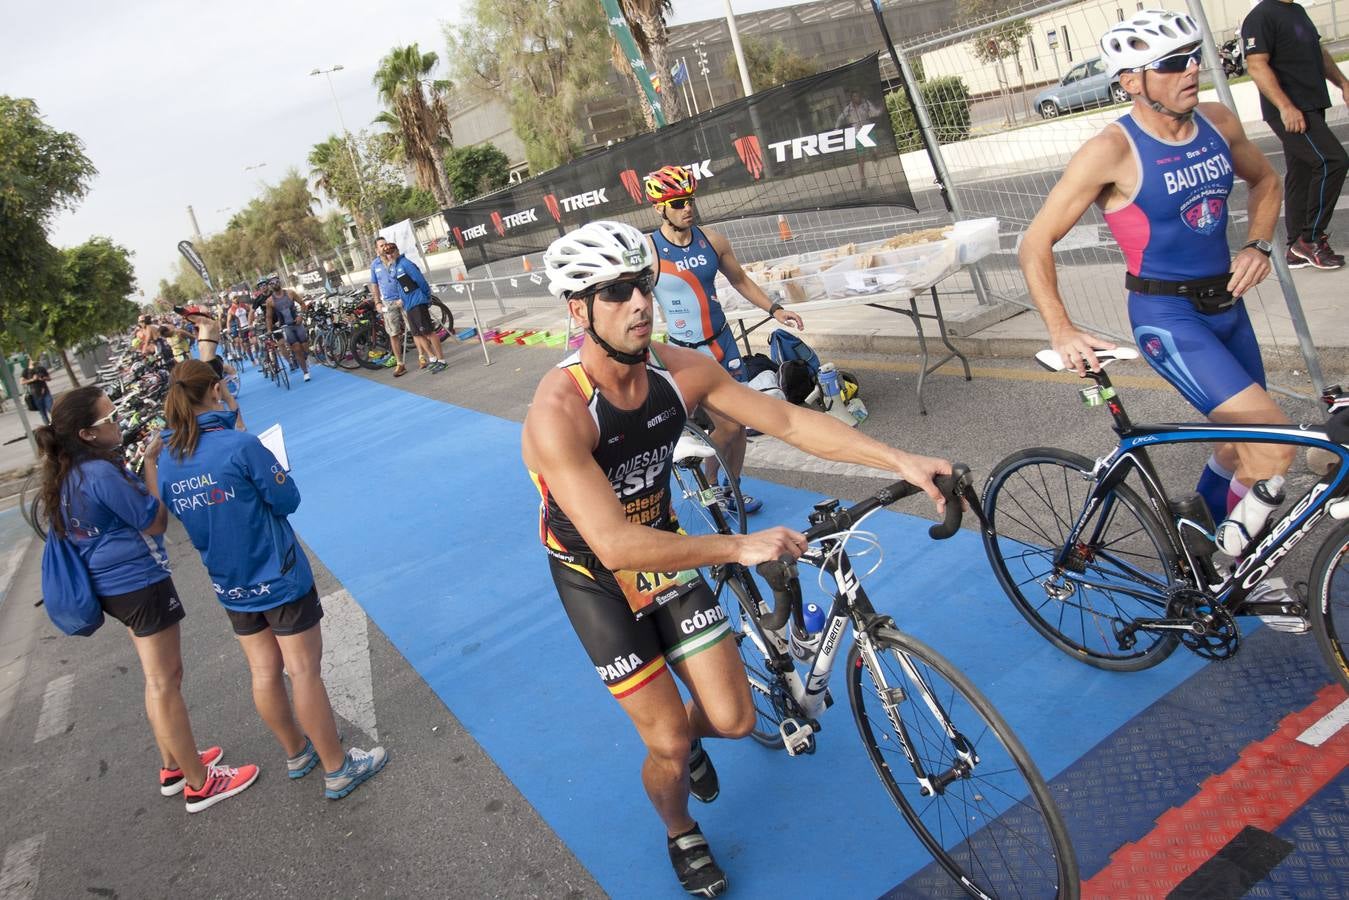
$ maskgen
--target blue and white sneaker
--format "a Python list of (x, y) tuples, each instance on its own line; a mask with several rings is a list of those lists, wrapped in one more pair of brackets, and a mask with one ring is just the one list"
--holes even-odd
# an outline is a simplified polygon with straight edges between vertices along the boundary
[(300, 779), (309, 773), (318, 763), (319, 757), (311, 741), (307, 737), (304, 748), (295, 756), (287, 759), (288, 778), (293, 779)]
[(356, 748), (348, 749), (343, 767), (336, 771), (324, 774), (325, 795), (328, 799), (335, 800), (345, 797), (361, 784), (382, 770), (388, 759), (386, 751), (378, 746), (367, 752)]
[[(729, 486), (724, 480), (721, 484), (724, 489), (721, 502), (727, 513), (733, 516), (738, 515), (734, 493), (729, 490)], [(762, 501), (742, 492), (740, 496), (746, 514), (754, 514), (762, 509)]]

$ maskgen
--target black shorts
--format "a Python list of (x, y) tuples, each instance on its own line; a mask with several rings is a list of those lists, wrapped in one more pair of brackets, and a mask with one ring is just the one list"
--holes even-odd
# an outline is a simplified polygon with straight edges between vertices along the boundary
[(315, 587), (311, 587), (310, 591), (298, 599), (267, 610), (247, 612), (226, 610), (235, 634), (239, 636), (249, 636), (270, 628), (275, 635), (288, 636), (302, 633), (317, 625), (323, 617), (323, 611)]
[(431, 334), (434, 329), (431, 321), (429, 304), (422, 304), (405, 310), (411, 331), (414, 335), (423, 336)]
[(284, 342), (289, 345), (308, 342), (309, 337), (306, 327), (302, 324), (297, 323), (293, 323), (283, 326), (283, 334)]
[(732, 633), (723, 608), (705, 582), (639, 620), (635, 618), (625, 597), (550, 557), (549, 562), (556, 588), (573, 627), (591, 659), (599, 676), (616, 699), (623, 699), (660, 676), (669, 663), (678, 663), (712, 646)]
[(105, 613), (130, 628), (136, 637), (148, 637), (175, 625), (185, 617), (185, 611), (179, 599), (172, 578), (166, 578), (161, 581), (129, 593), (98, 597), (99, 601)]

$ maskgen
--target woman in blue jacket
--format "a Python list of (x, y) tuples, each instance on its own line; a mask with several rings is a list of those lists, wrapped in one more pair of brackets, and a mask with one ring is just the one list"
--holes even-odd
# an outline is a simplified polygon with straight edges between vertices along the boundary
[(217, 746), (198, 753), (181, 688), (183, 673), (179, 622), (186, 616), (172, 580), (162, 540), (167, 521), (165, 508), (124, 465), (119, 455), (122, 442), (113, 404), (99, 388), (90, 385), (65, 392), (55, 403), (49, 424), (34, 431), (42, 459), (40, 507), (55, 536), (70, 539), (84, 563), (104, 612), (128, 627), (145, 677), (145, 707), (162, 759), (160, 790), (165, 797), (184, 792), (187, 812), (198, 812), (248, 788), (257, 777), (257, 766), (226, 767), (219, 764), (224, 752)]
[[(170, 512), (182, 522), (208, 571), (250, 667), (255, 706), (286, 752), (289, 778), (302, 778), (321, 760), (325, 773), (325, 796), (339, 800), (383, 768), (388, 756), (383, 748), (342, 750), (326, 689), (321, 679), (322, 633), (318, 626), (323, 614), (308, 561), (286, 517), (298, 507), (301, 497), (293, 480), (255, 436), (235, 429), (236, 413), (223, 408), (227, 391), (211, 367), (197, 359), (176, 365), (165, 403), (167, 452), (160, 454), (155, 474), (147, 458), (147, 477)], [(290, 676), (295, 705), (287, 695), (282, 670)]]

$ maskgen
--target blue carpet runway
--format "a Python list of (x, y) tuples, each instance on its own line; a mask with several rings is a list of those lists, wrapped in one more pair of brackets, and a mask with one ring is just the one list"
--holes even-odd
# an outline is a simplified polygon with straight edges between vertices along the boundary
[[(366, 379), (322, 369), (287, 393), (252, 377), (241, 399), (253, 432), (280, 420), (303, 503), (292, 520), (305, 540), (607, 891), (618, 897), (682, 896), (665, 860), (662, 830), (643, 793), (638, 772), (643, 750), (627, 720), (594, 673), (559, 605), (537, 537), (537, 496), (519, 459), (520, 424), (422, 397)], [(1006, 716), (1048, 779), (1077, 776), (1084, 809), (1112, 772), (1085, 764), (1091, 752), (1190, 679), (1216, 670), (1183, 651), (1155, 669), (1123, 676), (1103, 673), (1072, 661), (1035, 634), (1008, 603), (990, 571), (978, 536), (966, 530), (944, 543), (927, 539), (927, 520), (884, 510), (867, 523), (881, 538), (886, 563), (865, 585), (876, 606), (963, 668)], [(709, 746), (723, 783), (718, 802), (694, 809), (733, 885), (735, 896), (872, 897), (887, 893), (931, 861), (882, 791), (861, 746), (845, 700), (824, 716), (817, 755), (796, 760), (746, 741)], [(802, 527), (816, 494), (750, 479), (750, 490), (766, 502), (757, 524)], [(1065, 807), (1087, 877), (1103, 865), (1110, 849), (1138, 837), (1136, 823), (1118, 835), (1092, 835), (1100, 820)], [(1147, 821), (1186, 798), (1151, 797), (1160, 807), (1142, 814)], [(1342, 789), (1327, 799), (1343, 812)]]

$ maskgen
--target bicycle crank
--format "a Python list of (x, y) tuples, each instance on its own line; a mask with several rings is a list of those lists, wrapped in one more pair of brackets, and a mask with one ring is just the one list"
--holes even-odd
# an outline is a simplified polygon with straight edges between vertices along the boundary
[(1213, 604), (1208, 596), (1194, 589), (1181, 589), (1174, 592), (1168, 605), (1168, 614), (1191, 620), (1197, 627), (1178, 636), (1185, 647), (1203, 658), (1214, 660), (1228, 660), (1237, 652), (1240, 642), (1240, 630), (1230, 612), (1223, 606)]

